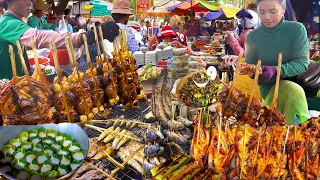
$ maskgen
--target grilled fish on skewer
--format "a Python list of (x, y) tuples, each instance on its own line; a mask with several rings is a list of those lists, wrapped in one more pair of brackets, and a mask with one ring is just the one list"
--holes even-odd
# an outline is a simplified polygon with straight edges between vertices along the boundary
[(168, 139), (168, 140), (176, 143), (180, 145), (188, 145), (189, 143), (185, 138), (173, 132), (166, 130), (164, 130), (164, 133)]
[(115, 138), (112, 143), (112, 146), (114, 150), (118, 145), (120, 142), (124, 137), (123, 134), (124, 136), (127, 132), (127, 130), (123, 129)]
[(118, 127), (116, 129), (107, 136), (106, 137), (103, 141), (106, 143), (110, 142), (111, 141), (119, 134), (121, 129)]

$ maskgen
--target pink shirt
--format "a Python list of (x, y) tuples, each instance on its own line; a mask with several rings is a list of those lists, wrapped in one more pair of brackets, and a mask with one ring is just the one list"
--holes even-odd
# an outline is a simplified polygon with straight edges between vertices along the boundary
[(244, 57), (246, 56), (245, 51), (245, 43), (246, 35), (247, 37), (248, 33), (252, 31), (252, 29), (247, 29), (243, 31), (240, 35), (239, 39), (236, 39), (234, 36), (230, 35), (227, 40), (226, 42), (229, 44), (232, 49), (234, 53), (234, 55), (239, 55), (242, 50), (244, 53), (243, 57)]
[[(36, 42), (36, 47), (37, 49), (46, 48), (50, 48), (50, 46), (52, 39), (54, 39), (57, 47), (59, 49), (66, 49), (65, 42), (65, 40), (67, 33), (60, 33), (53, 31), (38, 30), (36, 29), (30, 28), (21, 36), (19, 40), (22, 46), (23, 45), (24, 46), (31, 47), (31, 43), (30, 38), (32, 37)], [(73, 45), (76, 48), (80, 47), (80, 40), (81, 34), (77, 33), (70, 33), (70, 37)], [(13, 15), (17, 18), (21, 20), (23, 18), (10, 10), (6, 11)]]

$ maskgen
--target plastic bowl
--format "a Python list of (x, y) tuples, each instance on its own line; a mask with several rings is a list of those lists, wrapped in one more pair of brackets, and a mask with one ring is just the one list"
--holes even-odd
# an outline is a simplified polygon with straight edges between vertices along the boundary
[[(80, 144), (80, 146), (81, 150), (85, 153), (85, 157), (87, 157), (87, 154), (89, 150), (89, 139), (87, 135), (83, 129), (78, 125), (77, 124), (65, 123), (62, 123), (58, 124), (52, 124), (30, 125), (18, 125), (20, 126), (10, 125), (6, 126), (0, 129), (0, 149), (9, 142), (9, 140), (16, 138), (21, 132), (30, 130), (31, 129), (36, 129), (42, 127), (46, 129), (53, 129), (58, 132), (62, 132), (73, 137), (75, 141), (76, 142)], [(7, 175), (6, 173), (1, 170), (0, 169), (0, 174), (7, 178), (8, 179), (13, 180), (15, 179), (11, 176)], [(66, 175), (67, 176), (73, 173), (73, 171)], [(79, 166), (80, 167), (83, 161), (82, 161)]]
[(173, 51), (173, 55), (176, 56), (181, 56), (185, 54), (187, 49), (188, 48), (174, 48)]

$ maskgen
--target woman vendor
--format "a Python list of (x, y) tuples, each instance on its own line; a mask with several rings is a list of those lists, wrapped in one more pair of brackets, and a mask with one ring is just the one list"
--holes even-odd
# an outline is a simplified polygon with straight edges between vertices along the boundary
[(46, 4), (43, 0), (39, 0), (33, 4), (33, 9), (32, 7), (33, 15), (29, 17), (27, 23), (30, 27), (40, 30), (55, 30), (58, 25), (58, 23), (55, 19), (54, 22), (53, 21), (52, 25), (49, 25), (47, 21), (44, 17), (44, 13), (49, 9), (51, 5)]
[[(304, 91), (301, 86), (291, 81), (285, 80), (284, 79), (296, 76), (306, 71), (309, 63), (308, 42), (306, 29), (301, 23), (288, 21), (284, 20), (284, 15), (286, 8), (286, 0), (257, 0), (258, 13), (262, 23), (260, 27), (248, 34), (245, 44), (246, 48), (246, 62), (249, 64), (256, 64), (259, 59), (262, 63), (262, 73), (259, 77), (259, 83), (261, 95), (265, 99), (263, 103), (271, 107), (274, 93), (275, 79), (277, 73), (278, 57), (279, 53), (282, 53), (282, 60), (279, 91), (277, 109), (285, 115), (287, 124), (294, 124), (306, 121), (309, 117), (307, 100)], [(314, 107), (308, 107), (311, 109)]]
[[(5, 14), (0, 20), (0, 55), (1, 59), (0, 74), (0, 79), (11, 79), (13, 75), (12, 74), (11, 63), (8, 48), (9, 50), (9, 45), (13, 45), (15, 54), (16, 62), (17, 75), (20, 76), (24, 75), (22, 66), (17, 51), (16, 43), (19, 39), (20, 44), (23, 46), (31, 47), (30, 37), (36, 41), (36, 46), (38, 49), (43, 48), (49, 48), (51, 43), (52, 39), (54, 39), (58, 49), (62, 49), (65, 48), (65, 38), (68, 33), (59, 33), (52, 31), (48, 31), (38, 30), (30, 27), (22, 21), (22, 17), (28, 17), (31, 11), (32, 6), (37, 0), (0, 0), (0, 8), (5, 8), (6, 10)], [(103, 32), (103, 37), (109, 41), (113, 41), (115, 37), (119, 34), (119, 27), (113, 22), (108, 22), (101, 25)], [(83, 43), (82, 34), (70, 34), (71, 40), (74, 47), (80, 47)], [(88, 39), (88, 44), (92, 44), (95, 42), (94, 38), (94, 34), (91, 30), (85, 33)], [(24, 49), (24, 56), (27, 60), (27, 55)], [(29, 64), (26, 60), (27, 66)]]

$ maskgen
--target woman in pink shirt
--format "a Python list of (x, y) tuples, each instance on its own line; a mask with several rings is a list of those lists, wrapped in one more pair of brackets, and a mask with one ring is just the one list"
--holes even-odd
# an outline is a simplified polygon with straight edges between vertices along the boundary
[[(250, 32), (255, 28), (258, 23), (258, 16), (254, 11), (250, 10), (245, 10), (245, 9), (240, 11), (241, 15), (240, 16), (240, 22), (242, 27), (244, 28), (241, 33), (238, 39), (237, 37), (236, 39), (235, 35), (231, 34), (230, 33), (227, 39), (226, 38), (226, 43), (230, 45), (234, 53), (234, 55), (238, 56), (241, 51), (245, 52), (245, 40), (249, 32)], [(245, 58), (245, 53), (244, 56)]]
[[(65, 38), (68, 33), (59, 33), (52, 31), (46, 31), (34, 29), (30, 27), (24, 22), (22, 20), (23, 17), (28, 17), (31, 11), (33, 3), (37, 0), (0, 0), (0, 8), (6, 9), (6, 12), (0, 20), (0, 58), (1, 56), (0, 64), (1, 62), (0, 71), (0, 79), (11, 79), (12, 77), (11, 63), (9, 54), (8, 50), (10, 44), (14, 47), (16, 66), (18, 76), (24, 75), (22, 66), (18, 56), (16, 42), (19, 41), (22, 46), (31, 47), (30, 37), (36, 40), (36, 46), (38, 49), (45, 48), (49, 48), (51, 43), (52, 39), (54, 39), (58, 49), (62, 49), (66, 48), (65, 43)], [(115, 37), (119, 34), (119, 27), (113, 22), (107, 22), (101, 25), (103, 30), (103, 34), (104, 38), (110, 40), (108, 41), (113, 41)], [(74, 47), (80, 47), (83, 43), (81, 36), (83, 34), (70, 34), (72, 42)], [(88, 40), (88, 44), (92, 44), (95, 42), (94, 38), (94, 34), (91, 30), (86, 33)], [(24, 51), (25, 60), (27, 58), (26, 51)], [(29, 63), (26, 61), (27, 65)]]

